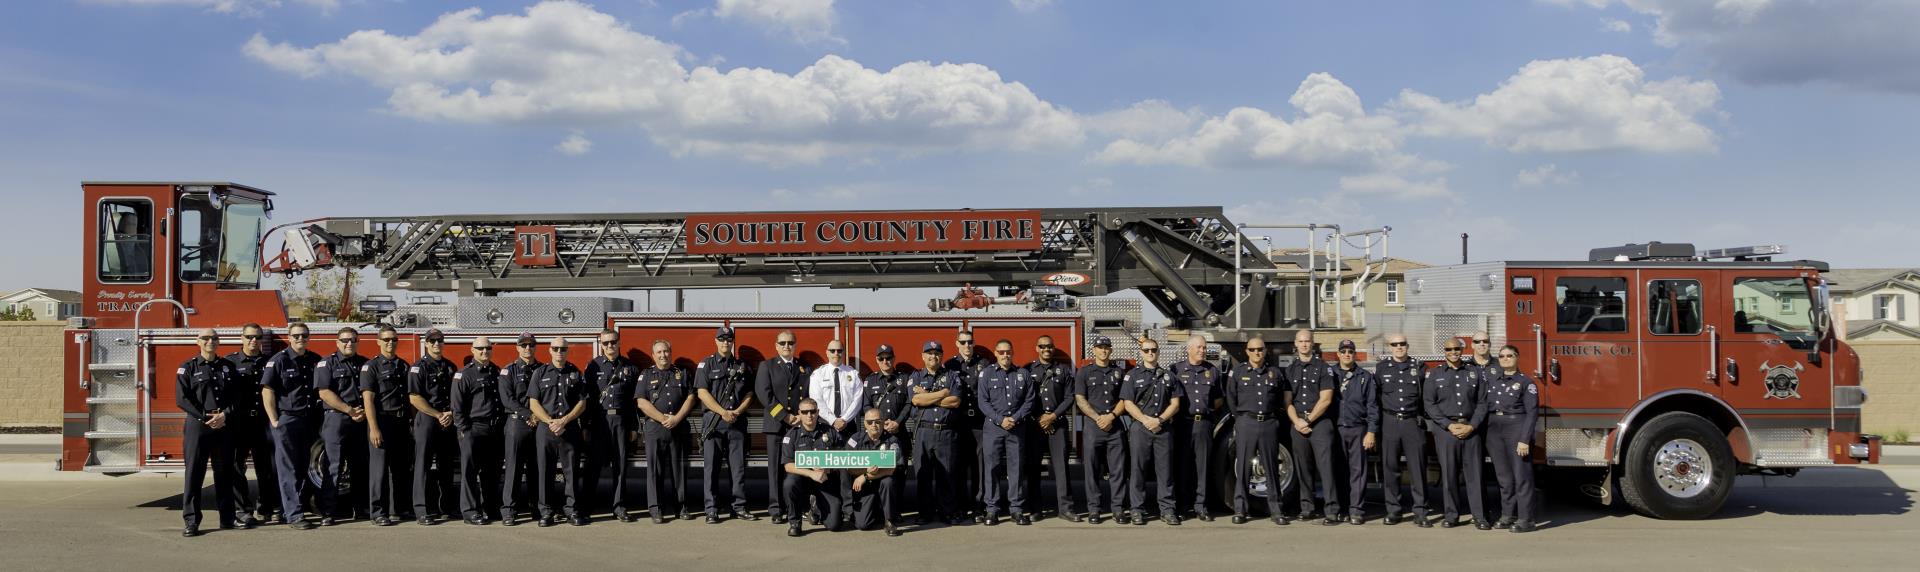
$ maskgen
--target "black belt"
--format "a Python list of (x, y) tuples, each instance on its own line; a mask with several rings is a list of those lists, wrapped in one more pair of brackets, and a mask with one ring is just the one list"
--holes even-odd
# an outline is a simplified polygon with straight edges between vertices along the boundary
[(299, 409), (283, 409), (278, 412), (283, 416), (290, 415), (298, 417), (303, 416), (307, 416), (311, 414), (314, 408)]
[(1469, 418), (1466, 416), (1445, 416), (1444, 418), (1452, 421), (1461, 422), (1466, 420)]
[(1414, 419), (1419, 417), (1418, 413), (1408, 412), (1386, 411), (1388, 414), (1400, 419)]
[(483, 417), (470, 417), (470, 422), (475, 423), (500, 423), (505, 420), (505, 416), (497, 414)]
[(919, 428), (933, 430), (947, 430), (950, 423), (921, 422), (916, 426)]
[(1208, 414), (1193, 414), (1191, 416), (1192, 420), (1197, 421), (1202, 421), (1211, 420), (1212, 416)]
[(1242, 412), (1238, 415), (1249, 417), (1256, 421), (1266, 421), (1276, 419), (1277, 415), (1262, 413)]
[(1511, 412), (1513, 413), (1506, 412), (1492, 411), (1491, 414), (1498, 416), (1520, 416), (1526, 414), (1523, 412)]
[(376, 416), (389, 417), (399, 419), (404, 419), (411, 412), (407, 410), (399, 410), (391, 412), (383, 411), (379, 411), (375, 413)]

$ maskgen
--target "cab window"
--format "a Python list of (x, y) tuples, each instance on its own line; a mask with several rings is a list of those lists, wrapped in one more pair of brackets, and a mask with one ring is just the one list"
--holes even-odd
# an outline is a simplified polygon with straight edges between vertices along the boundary
[(1794, 348), (1802, 350), (1811, 350), (1817, 341), (1813, 335), (1811, 295), (1804, 280), (1796, 277), (1773, 278), (1736, 278), (1732, 285), (1734, 332), (1770, 335), (1780, 338)]
[(203, 194), (188, 194), (181, 197), (178, 216), (179, 247), (177, 264), (181, 280), (185, 282), (214, 282), (218, 273), (218, 256), (221, 234), (219, 209)]
[(100, 202), (98, 215), (99, 243), (97, 278), (104, 283), (142, 283), (151, 281), (153, 219), (151, 202), (144, 199), (111, 199)]
[(1564, 333), (1619, 333), (1627, 331), (1628, 286), (1625, 277), (1563, 277), (1556, 280), (1557, 331)]
[(1702, 312), (1703, 308), (1700, 283), (1695, 280), (1653, 280), (1648, 282), (1647, 325), (1649, 332), (1655, 335), (1695, 335), (1702, 331)]

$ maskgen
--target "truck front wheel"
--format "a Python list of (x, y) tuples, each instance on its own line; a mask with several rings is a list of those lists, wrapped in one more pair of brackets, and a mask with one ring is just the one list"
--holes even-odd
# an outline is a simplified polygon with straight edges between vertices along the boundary
[(1687, 520), (1704, 518), (1718, 511), (1730, 495), (1736, 466), (1731, 449), (1723, 432), (1705, 418), (1686, 412), (1669, 412), (1653, 418), (1634, 434), (1625, 458), (1625, 473), (1621, 486), (1623, 500), (1636, 511), (1653, 518)]

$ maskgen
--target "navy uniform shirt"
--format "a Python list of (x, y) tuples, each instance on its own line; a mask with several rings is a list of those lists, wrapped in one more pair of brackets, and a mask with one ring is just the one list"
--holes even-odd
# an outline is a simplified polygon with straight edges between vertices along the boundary
[(686, 370), (676, 366), (663, 369), (656, 367), (645, 369), (638, 378), (636, 390), (636, 398), (646, 400), (660, 413), (671, 416), (679, 412), (680, 408), (692, 397), (693, 388), (691, 376)]
[(232, 361), (217, 357), (208, 361), (197, 355), (182, 364), (177, 370), (176, 404), (193, 422), (204, 423), (215, 413), (227, 413), (231, 418), (236, 408), (245, 403), (244, 395), (252, 392), (252, 386), (243, 383)]
[(1422, 387), (1423, 376), (1420, 362), (1410, 357), (1403, 361), (1396, 361), (1390, 358), (1380, 360), (1375, 369), (1375, 378), (1378, 389), (1380, 408), (1387, 414), (1397, 414), (1402, 417), (1417, 417), (1421, 415)]
[[(948, 389), (950, 397), (956, 397), (963, 403), (972, 401), (973, 397), (961, 381), (962, 374), (957, 371), (944, 369), (936, 372), (930, 372), (923, 370), (915, 371), (909, 381), (924, 393), (934, 393)], [(918, 418), (921, 424), (935, 423), (942, 424), (943, 428), (957, 430), (963, 428), (952, 424), (960, 422), (963, 417), (964, 406), (951, 409), (935, 405), (918, 408)]]
[(246, 386), (248, 395), (237, 406), (236, 411), (242, 418), (257, 418), (264, 415), (260, 392), (261, 378), (266, 363), (274, 356), (265, 352), (250, 357), (241, 352), (233, 352), (224, 358), (235, 366), (235, 372), (239, 381)]
[(891, 372), (876, 372), (868, 376), (862, 386), (862, 415), (859, 419), (864, 419), (864, 409), (879, 409), (883, 420), (893, 420), (904, 425), (912, 412), (909, 385), (910, 373), (895, 370)]
[(375, 403), (368, 409), (376, 413), (393, 414), (412, 411), (408, 399), (409, 363), (398, 357), (375, 356), (362, 366), (360, 385), (363, 391), (374, 391)]
[[(717, 353), (707, 357), (697, 365), (693, 378), (693, 388), (707, 390), (719, 406), (730, 410), (737, 407), (749, 395), (748, 370), (745, 362), (733, 356), (724, 356)], [(733, 429), (721, 419), (717, 412), (709, 411), (702, 415), (703, 431), (708, 433)], [(744, 419), (738, 417), (742, 431), (746, 427)]]
[(1536, 421), (1538, 408), (1538, 385), (1528, 374), (1517, 372), (1510, 374), (1498, 369), (1487, 369), (1484, 379), (1484, 398), (1488, 413), (1520, 417), (1523, 424), (1530, 433)]
[(453, 391), (452, 382), (456, 369), (453, 363), (444, 357), (434, 358), (429, 356), (420, 358), (409, 370), (407, 387), (409, 395), (420, 395), (430, 407), (438, 411), (445, 412), (451, 408)]
[(1227, 377), (1224, 390), (1231, 411), (1235, 414), (1267, 415), (1270, 419), (1278, 417), (1287, 384), (1283, 369), (1270, 363), (1255, 367), (1248, 361), (1235, 365)]
[[(964, 359), (957, 354), (944, 362), (943, 368), (961, 373), (957, 379), (964, 385), (969, 396), (978, 395), (978, 381), (985, 368), (995, 363), (977, 350), (970, 358)], [(976, 399), (970, 398), (964, 399), (961, 409), (966, 415), (964, 422), (969, 424), (973, 430), (983, 428), (983, 419)]]
[(298, 414), (310, 411), (319, 403), (314, 376), (315, 368), (322, 359), (315, 353), (304, 351), (296, 355), (290, 348), (277, 353), (264, 365), (260, 385), (275, 390), (276, 407), (279, 412)]
[(517, 359), (502, 370), (499, 383), (499, 392), (502, 405), (513, 419), (523, 424), (527, 420), (534, 419), (528, 405), (528, 401), (534, 388), (533, 381), (534, 375), (543, 364), (537, 361), (530, 362)]
[[(1068, 417), (1076, 410), (1074, 397), (1075, 371), (1069, 364), (1060, 362), (1046, 362), (1034, 361), (1024, 367), (1035, 379), (1037, 413), (1051, 413), (1058, 418)], [(1067, 421), (1063, 419), (1056, 419), (1054, 427), (1058, 428)]]
[(1176, 380), (1168, 369), (1159, 367), (1152, 368), (1136, 367), (1126, 373), (1120, 392), (1122, 398), (1134, 403), (1141, 413), (1150, 416), (1161, 416), (1173, 399), (1185, 397), (1183, 385)]
[(1024, 423), (1032, 413), (1036, 396), (1035, 382), (1026, 370), (1016, 365), (1009, 368), (993, 363), (984, 369), (976, 387), (979, 392), (979, 406), (988, 424), (998, 425), (1002, 419), (1011, 418), (1017, 423)]
[(1483, 392), (1482, 379), (1476, 369), (1466, 366), (1455, 368), (1444, 362), (1427, 371), (1423, 389), (1423, 408), (1429, 420), (1443, 428), (1450, 422), (1460, 422), (1477, 428), (1481, 426), (1487, 412), (1486, 404), (1482, 397)]
[(1351, 370), (1345, 369), (1335, 363), (1334, 376), (1338, 384), (1336, 391), (1336, 422), (1338, 427), (1355, 428), (1364, 427), (1366, 432), (1379, 433), (1380, 423), (1378, 400), (1378, 385), (1372, 374), (1356, 362)]
[(317, 389), (331, 390), (338, 395), (339, 399), (351, 407), (361, 407), (363, 398), (360, 384), (361, 370), (368, 359), (360, 355), (344, 356), (337, 352), (319, 362), (316, 368), (316, 379)]
[(1186, 394), (1187, 405), (1183, 408), (1182, 415), (1205, 415), (1212, 418), (1215, 413), (1212, 400), (1223, 399), (1221, 388), (1221, 371), (1210, 362), (1203, 361), (1197, 366), (1183, 360), (1170, 368), (1174, 375), (1182, 384)]
[(783, 445), (787, 452), (785, 463), (796, 463), (797, 455), (799, 451), (821, 451), (838, 449), (839, 442), (838, 433), (834, 432), (830, 425), (823, 423), (816, 423), (814, 430), (810, 431), (799, 425), (791, 426), (783, 438)]
[(896, 451), (896, 455), (901, 454), (897, 436), (883, 432), (878, 439), (870, 437), (866, 431), (862, 430), (857, 432), (846, 441), (846, 450), (863, 450), (867, 451), (888, 450)]
[(455, 419), (455, 426), (463, 430), (469, 429), (474, 422), (484, 422), (496, 419), (506, 414), (506, 408), (501, 404), (499, 384), (500, 369), (492, 363), (477, 361), (468, 365), (454, 375), (452, 407)]
[[(1303, 361), (1296, 359), (1285, 368), (1286, 376), (1289, 383), (1288, 390), (1292, 392), (1292, 398), (1290, 404), (1302, 421), (1306, 421), (1318, 402), (1320, 391), (1335, 390), (1337, 385), (1332, 371), (1334, 367), (1316, 356), (1309, 360)], [(1331, 408), (1323, 417), (1332, 413)]]
[[(1119, 366), (1119, 362), (1110, 362), (1110, 365), (1102, 366), (1093, 363), (1080, 367), (1076, 373), (1074, 385), (1074, 394), (1076, 398), (1084, 398), (1095, 412), (1102, 415), (1114, 412), (1116, 407), (1123, 398), (1121, 388), (1123, 384), (1124, 370)], [(1082, 429), (1087, 430), (1097, 430), (1098, 426), (1089, 420)], [(1125, 417), (1123, 412), (1119, 417)]]
[[(534, 374), (534, 387), (531, 398), (539, 403), (550, 419), (560, 419), (572, 411), (576, 404), (591, 399), (594, 391), (586, 381), (580, 370), (569, 362), (563, 362), (559, 365), (547, 364), (540, 367)], [(576, 428), (582, 421), (577, 418), (575, 423), (569, 426), (569, 430)]]
[(621, 355), (610, 361), (603, 356), (597, 356), (585, 368), (585, 378), (594, 385), (598, 398), (593, 404), (608, 414), (624, 413), (628, 411), (634, 400), (635, 386), (640, 369), (629, 360)]
[(795, 410), (808, 391), (808, 373), (803, 364), (796, 359), (788, 360), (776, 356), (763, 361), (756, 372), (754, 390), (756, 399), (765, 409), (766, 417), (762, 432), (769, 435), (784, 434), (786, 425), (783, 420), (794, 415)]

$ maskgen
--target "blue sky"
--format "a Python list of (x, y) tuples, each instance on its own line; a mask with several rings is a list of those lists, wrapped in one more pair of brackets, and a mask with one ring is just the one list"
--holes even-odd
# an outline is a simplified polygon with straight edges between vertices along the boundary
[(278, 219), (406, 213), (1220, 205), (1237, 219), (1395, 227), (1395, 255), (1431, 262), (1457, 260), (1457, 234), (1473, 233), (1475, 260), (1579, 258), (1590, 247), (1658, 239), (1721, 246), (1785, 242), (1793, 254), (1845, 266), (1914, 266), (1920, 199), (1908, 177), (1920, 126), (1920, 4), (1887, 0), (1555, 0), (1499, 2), (1214, 2), (760, 0), (547, 2), (404, 2), (388, 0), (94, 0), (8, 3), (0, 12), (0, 191), (16, 216), (1, 231), (16, 246), (58, 236), (58, 249), (6, 248), (0, 288), (79, 286), (79, 180), (228, 179), (280, 192)]

